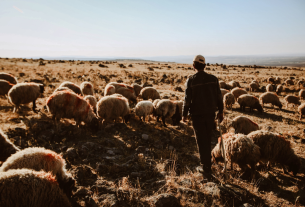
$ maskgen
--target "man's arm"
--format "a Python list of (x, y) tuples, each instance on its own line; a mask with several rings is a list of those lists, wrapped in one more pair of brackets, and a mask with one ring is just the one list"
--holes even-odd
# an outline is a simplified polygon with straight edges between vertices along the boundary
[(222, 122), (223, 118), (223, 108), (224, 110), (223, 99), (222, 94), (219, 86), (219, 82), (217, 78), (217, 81), (217, 104), (218, 110), (217, 119), (221, 120), (219, 121)]
[(186, 121), (186, 118), (188, 114), (191, 104), (192, 96), (192, 90), (190, 84), (190, 78), (189, 78), (186, 83), (185, 98), (184, 97), (183, 108), (183, 121)]

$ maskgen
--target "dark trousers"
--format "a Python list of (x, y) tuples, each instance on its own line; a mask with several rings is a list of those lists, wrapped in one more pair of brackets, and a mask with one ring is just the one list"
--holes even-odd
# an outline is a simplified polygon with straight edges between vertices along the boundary
[(208, 173), (212, 172), (211, 171), (211, 140), (212, 132), (215, 127), (215, 121), (214, 123), (215, 115), (216, 114), (210, 114), (206, 115), (192, 116), (193, 126), (197, 144), (200, 156), (201, 163), (203, 166), (203, 170)]

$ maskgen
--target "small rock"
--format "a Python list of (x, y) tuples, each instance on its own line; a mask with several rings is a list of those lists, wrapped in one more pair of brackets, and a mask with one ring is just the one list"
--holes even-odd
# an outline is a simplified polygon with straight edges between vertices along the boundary
[(72, 160), (76, 158), (77, 156), (76, 149), (74, 148), (68, 148), (65, 154), (65, 157), (69, 159), (73, 159)]
[(142, 139), (147, 140), (149, 139), (149, 136), (146, 134), (142, 134)]
[(169, 146), (168, 150), (169, 149), (170, 150), (174, 150), (174, 147), (173, 146)]
[(115, 155), (115, 154), (112, 150), (108, 150), (107, 153), (111, 155)]

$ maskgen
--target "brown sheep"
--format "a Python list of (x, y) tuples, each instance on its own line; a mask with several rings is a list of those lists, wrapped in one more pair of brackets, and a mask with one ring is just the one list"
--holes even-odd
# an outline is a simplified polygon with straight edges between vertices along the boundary
[(281, 84), (281, 78), (280, 77), (276, 77), (275, 82), (275, 84)]
[(223, 100), (224, 106), (229, 109), (231, 109), (233, 104), (235, 103), (235, 98), (233, 94), (229, 93), (228, 93), (224, 95)]
[(298, 111), (300, 115), (299, 118), (299, 120), (301, 120), (303, 115), (305, 115), (305, 103), (302, 104), (298, 107)]
[(3, 162), (11, 155), (19, 151), (19, 150), (8, 138), (3, 132), (0, 128), (0, 161)]
[(262, 130), (258, 130), (258, 131), (251, 132), (251, 133), (247, 135), (250, 139), (252, 139), (254, 143), (260, 147), (261, 156), (261, 160), (264, 160), (281, 164), (283, 167), (284, 172), (286, 172), (284, 165), (288, 165), (289, 171), (292, 171), (294, 175), (296, 175), (300, 168), (301, 164), (299, 157), (295, 154), (294, 150), (292, 149), (289, 141), (287, 140), (282, 136), (278, 134), (267, 131)]
[(259, 87), (257, 83), (256, 82), (252, 82), (249, 84), (249, 88), (251, 92), (255, 92), (259, 91)]
[(277, 86), (276, 91), (276, 92), (279, 96), (283, 90), (283, 86), (281, 84)]
[(288, 104), (293, 104), (294, 107), (300, 105), (301, 105), (300, 98), (298, 96), (288, 95), (283, 99), (286, 101), (286, 108), (288, 108)]
[(285, 82), (285, 83), (287, 86), (290, 85), (294, 85), (294, 84), (293, 80), (289, 79), (288, 78)]
[(274, 78), (273, 77), (269, 77), (267, 80), (268, 83), (274, 84), (275, 82)]
[(247, 117), (243, 116), (239, 116), (234, 118), (229, 126), (234, 128), (236, 134), (239, 133), (247, 135), (248, 134), (253, 131), (259, 130), (259, 128), (258, 124), (254, 122), (250, 119)]
[(239, 96), (240, 96), (244, 94), (248, 94), (247, 91), (241, 88), (235, 88), (230, 92), (234, 95), (235, 99), (236, 100), (237, 100)]
[(266, 92), (262, 94), (261, 94), (259, 98), (259, 99), (263, 106), (267, 103), (271, 103), (273, 107), (273, 105), (275, 105), (279, 107), (280, 109), (282, 108), (282, 104), (279, 99), (277, 95), (275, 94), (277, 93), (270, 92)]
[(1, 80), (5, 80), (11, 83), (12, 84), (17, 84), (17, 82), (16, 78), (12, 75), (8, 73), (1, 72), (0, 74), (0, 78)]
[(66, 87), (72, 90), (73, 92), (74, 90), (74, 93), (81, 95), (83, 95), (80, 87), (77, 85), (71, 82), (67, 81), (63, 82), (59, 87), (59, 88), (62, 87)]
[(271, 84), (268, 84), (266, 87), (266, 91), (269, 92), (275, 91), (276, 88), (275, 85)]
[(226, 89), (227, 88), (227, 84), (223, 81), (219, 81), (219, 87), (223, 89)]
[(221, 92), (223, 98), (225, 94), (230, 93), (230, 91), (222, 88), (221, 89), (220, 88)]
[(301, 89), (299, 92), (299, 96), (301, 100), (305, 99), (305, 89)]
[(245, 95), (241, 95), (237, 100), (237, 101), (240, 105), (240, 108), (242, 111), (245, 110), (245, 107), (249, 107), (250, 108), (250, 112), (254, 111), (253, 110), (253, 109), (257, 109), (259, 112), (263, 112), (263, 109), (259, 102), (259, 99), (256, 97), (252, 95), (244, 94)]

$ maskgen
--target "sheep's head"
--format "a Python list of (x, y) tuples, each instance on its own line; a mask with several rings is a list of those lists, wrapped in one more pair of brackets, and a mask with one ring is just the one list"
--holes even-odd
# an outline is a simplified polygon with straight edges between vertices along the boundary
[(44, 85), (43, 84), (39, 84), (40, 92), (41, 94), (44, 93)]
[(64, 179), (58, 179), (59, 186), (67, 196), (69, 199), (72, 195), (72, 191), (75, 186), (75, 179), (74, 181), (73, 177), (68, 177)]
[(176, 105), (176, 111), (174, 115), (172, 117), (173, 125), (176, 126), (179, 124), (182, 119), (182, 117), (180, 113), (179, 112), (179, 107), (180, 106)]
[(254, 108), (258, 110), (258, 111), (262, 113), (263, 111), (263, 107), (258, 103), (257, 103)]
[(128, 114), (123, 117), (125, 118), (123, 118), (125, 123), (128, 123), (131, 118), (131, 114)]
[(98, 131), (99, 127), (99, 121), (97, 117), (95, 117), (91, 120), (90, 125), (91, 130), (96, 131), (94, 132)]

